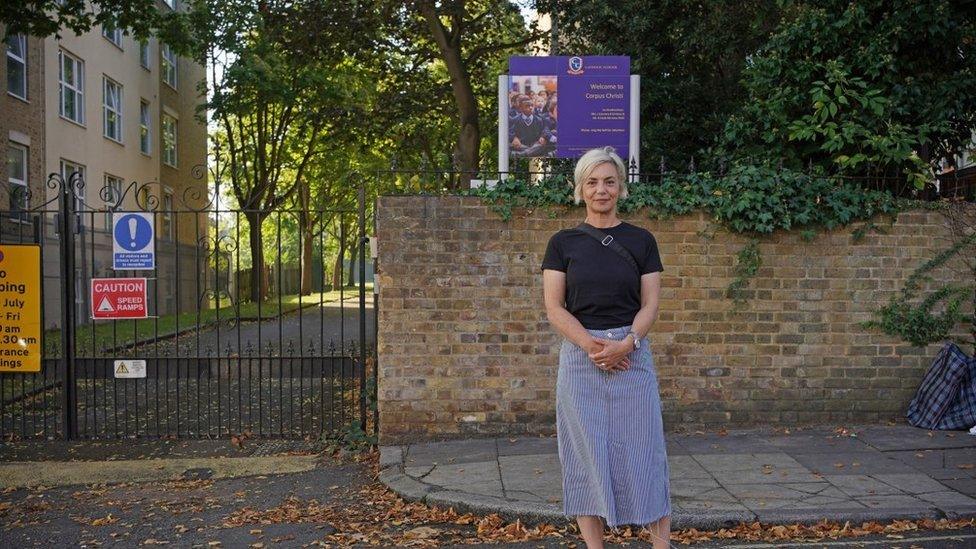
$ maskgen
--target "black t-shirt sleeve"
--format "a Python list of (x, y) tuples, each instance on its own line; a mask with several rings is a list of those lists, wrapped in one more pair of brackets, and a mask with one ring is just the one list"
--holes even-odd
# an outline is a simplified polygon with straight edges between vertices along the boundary
[(664, 271), (656, 241), (652, 234), (648, 233), (647, 238), (644, 262), (641, 270), (641, 274), (646, 274), (655, 272)]
[(541, 268), (542, 270), (549, 269), (566, 272), (567, 267), (561, 244), (560, 233), (555, 233), (550, 239), (547, 246)]

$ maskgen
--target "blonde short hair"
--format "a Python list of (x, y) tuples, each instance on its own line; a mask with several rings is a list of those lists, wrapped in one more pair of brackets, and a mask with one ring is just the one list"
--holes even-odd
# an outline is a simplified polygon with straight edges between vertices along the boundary
[(623, 199), (628, 197), (627, 182), (627, 171), (624, 163), (620, 156), (615, 153), (613, 147), (606, 147), (592, 149), (583, 154), (577, 162), (574, 171), (574, 200), (577, 205), (582, 201), (581, 189), (583, 184), (597, 167), (606, 163), (613, 164), (617, 172), (620, 189), (619, 199)]

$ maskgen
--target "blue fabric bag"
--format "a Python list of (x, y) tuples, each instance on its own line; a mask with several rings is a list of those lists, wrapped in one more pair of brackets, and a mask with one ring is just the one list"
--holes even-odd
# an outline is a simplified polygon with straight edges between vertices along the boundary
[(946, 430), (968, 429), (976, 424), (976, 357), (970, 357), (954, 343), (947, 342), (938, 355), (924, 377), (913, 399), (909, 405), (906, 416), (910, 424), (919, 428)]

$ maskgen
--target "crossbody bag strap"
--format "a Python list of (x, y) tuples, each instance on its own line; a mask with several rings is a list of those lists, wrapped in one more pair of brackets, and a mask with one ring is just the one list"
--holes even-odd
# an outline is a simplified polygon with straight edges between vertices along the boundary
[(640, 269), (636, 261), (631, 253), (619, 243), (610, 235), (585, 222), (580, 224), (577, 228), (597, 240), (602, 245), (610, 248), (625, 260), (636, 272), (640, 276)]

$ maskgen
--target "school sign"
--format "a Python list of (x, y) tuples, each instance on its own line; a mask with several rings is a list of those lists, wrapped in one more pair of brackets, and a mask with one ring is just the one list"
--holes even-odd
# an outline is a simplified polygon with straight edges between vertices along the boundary
[(509, 59), (509, 74), (499, 76), (499, 171), (508, 172), (509, 158), (530, 157), (576, 158), (591, 148), (610, 146), (629, 163), (639, 163), (639, 107), (640, 83), (639, 76), (630, 74), (630, 59), (626, 56), (552, 56), (538, 57), (516, 56)]

